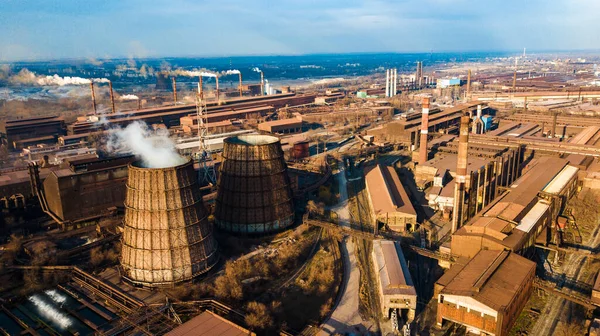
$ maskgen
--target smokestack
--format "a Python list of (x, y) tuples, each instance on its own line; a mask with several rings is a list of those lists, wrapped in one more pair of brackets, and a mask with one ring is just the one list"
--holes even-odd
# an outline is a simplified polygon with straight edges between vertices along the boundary
[(172, 84), (173, 94), (174, 104), (178, 103), (177, 102), (177, 93), (176, 78), (174, 77), (172, 77)]
[(200, 99), (203, 99), (203, 80), (202, 76), (199, 76), (198, 91), (198, 93), (200, 97)]
[(393, 85), (393, 89), (392, 96), (395, 96), (397, 93), (397, 70), (398, 69), (394, 68)]
[(512, 89), (514, 93), (516, 90), (517, 73), (516, 69), (515, 69), (513, 77), (513, 82)]
[(264, 74), (262, 70), (260, 72), (260, 78), (261, 92), (261, 96), (264, 96), (264, 91), (265, 93), (264, 86)]
[(114, 94), (112, 85), (112, 81), (107, 82), (109, 83), (110, 98), (112, 107), (112, 112), (113, 114), (116, 113), (114, 97)]
[(470, 97), (471, 89), (471, 74), (472, 74), (470, 69), (468, 70), (467, 81), (467, 97)]
[(242, 76), (241, 72), (238, 73), (239, 77), (239, 92), (240, 98), (243, 97), (243, 91), (242, 80)]
[(214, 77), (216, 78), (216, 97), (217, 105), (219, 105), (219, 97), (220, 93), (219, 88), (219, 76)]
[(552, 126), (551, 135), (552, 138), (555, 138), (556, 134), (557, 118), (557, 113), (555, 112), (553, 112)]
[(390, 69), (387, 69), (386, 72), (386, 97), (390, 97)]
[(420, 138), (419, 159), (419, 164), (424, 164), (428, 159), (428, 153), (427, 149), (428, 135), (429, 112), (430, 104), (430, 97), (423, 97), (422, 102), (422, 109), (421, 132)]
[(98, 114), (97, 113), (96, 96), (95, 98), (94, 82), (92, 81), (90, 81), (91, 95), (92, 100), (92, 104), (94, 115)]
[(459, 229), (463, 222), (463, 209), (465, 197), (465, 187), (467, 175), (468, 153), (469, 123), (470, 117), (466, 115), (462, 115), (460, 125), (459, 144), (456, 175), (453, 216), (452, 227), (452, 233)]
[(472, 133), (477, 134), (483, 133), (483, 123), (481, 117), (482, 119), (482, 107), (481, 105), (477, 105), (477, 113), (475, 118), (474, 119), (472, 127)]

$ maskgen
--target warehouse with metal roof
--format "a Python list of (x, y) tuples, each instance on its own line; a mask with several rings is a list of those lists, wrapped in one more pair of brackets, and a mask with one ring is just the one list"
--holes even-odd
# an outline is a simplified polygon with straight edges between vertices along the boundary
[(463, 264), (457, 263), (436, 282), (435, 287), (438, 302), (437, 313), (437, 324), (441, 326), (444, 322), (453, 322), (466, 326), (469, 333), (499, 336), (507, 335), (526, 303), (532, 291), (536, 265), (534, 262), (509, 251), (496, 251), (486, 250), (478, 253), (470, 260)]

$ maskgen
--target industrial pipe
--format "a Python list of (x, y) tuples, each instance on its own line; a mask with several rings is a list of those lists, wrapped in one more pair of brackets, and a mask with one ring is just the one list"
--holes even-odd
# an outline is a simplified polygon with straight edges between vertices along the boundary
[(92, 104), (94, 115), (98, 114), (97, 113), (96, 96), (95, 98), (94, 82), (92, 81), (90, 81), (91, 95), (92, 100)]
[(116, 112), (115, 106), (114, 95), (112, 84), (112, 81), (109, 81), (109, 85), (110, 97), (112, 108), (112, 113), (115, 114)]

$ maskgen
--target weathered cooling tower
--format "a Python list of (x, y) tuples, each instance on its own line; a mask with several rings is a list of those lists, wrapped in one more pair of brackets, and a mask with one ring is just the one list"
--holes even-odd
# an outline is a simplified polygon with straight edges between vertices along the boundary
[(126, 195), (124, 227), (122, 242), (121, 263), (125, 278), (136, 284), (153, 287), (164, 286), (191, 279), (209, 270), (218, 261), (217, 245), (213, 235), (213, 230), (207, 219), (208, 213), (202, 201), (197, 174), (194, 170), (192, 160), (178, 166), (163, 168), (143, 168), (139, 162), (130, 163)]
[(216, 223), (219, 228), (225, 231), (237, 233), (252, 234), (271, 233), (285, 228), (293, 224), (294, 214), (292, 192), (283, 153), (279, 139), (273, 136), (259, 135), (243, 135), (224, 139), (223, 159), (218, 186), (218, 191), (215, 212)]

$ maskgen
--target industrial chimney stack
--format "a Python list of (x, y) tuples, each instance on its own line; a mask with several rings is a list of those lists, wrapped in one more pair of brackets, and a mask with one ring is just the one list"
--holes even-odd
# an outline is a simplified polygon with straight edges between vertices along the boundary
[(264, 96), (265, 91), (264, 88), (264, 75), (263, 71), (260, 71), (260, 80), (261, 92), (261, 96)]
[(468, 70), (467, 81), (467, 99), (471, 98), (470, 97), (471, 91), (471, 74), (472, 74), (470, 69)]
[(92, 104), (94, 115), (98, 114), (97, 113), (96, 96), (95, 98), (94, 82), (92, 81), (90, 81), (91, 95), (92, 100)]
[(465, 188), (467, 175), (468, 153), (469, 123), (470, 119), (469, 115), (462, 115), (460, 123), (459, 144), (458, 153), (455, 188), (452, 227), (452, 233), (459, 229), (463, 222), (463, 209), (465, 197)]
[(200, 99), (203, 99), (203, 80), (202, 76), (199, 76), (198, 91), (198, 92)]
[(422, 102), (422, 111), (421, 132), (420, 139), (419, 160), (418, 164), (424, 164), (428, 159), (428, 153), (427, 149), (428, 135), (429, 112), (430, 104), (430, 97), (423, 97)]
[(112, 81), (109, 81), (109, 85), (110, 97), (112, 108), (112, 112), (113, 114), (116, 113), (114, 97), (113, 87), (112, 86)]
[(239, 92), (240, 98), (243, 97), (242, 75), (240, 71), (238, 74), (239, 74)]
[(217, 105), (221, 104), (220, 103), (219, 96), (220, 96), (219, 83), (219, 76), (214, 77), (216, 78), (216, 97)]
[(396, 95), (397, 93), (397, 70), (395, 67), (393, 70), (394, 75), (393, 76), (393, 82), (392, 86), (393, 88), (392, 93), (392, 97)]
[(386, 94), (385, 92), (386, 97), (390, 97), (390, 73), (391, 69), (387, 69), (386, 72)]
[(174, 77), (172, 77), (172, 84), (173, 94), (174, 104), (178, 103), (177, 102), (177, 93), (176, 78)]

